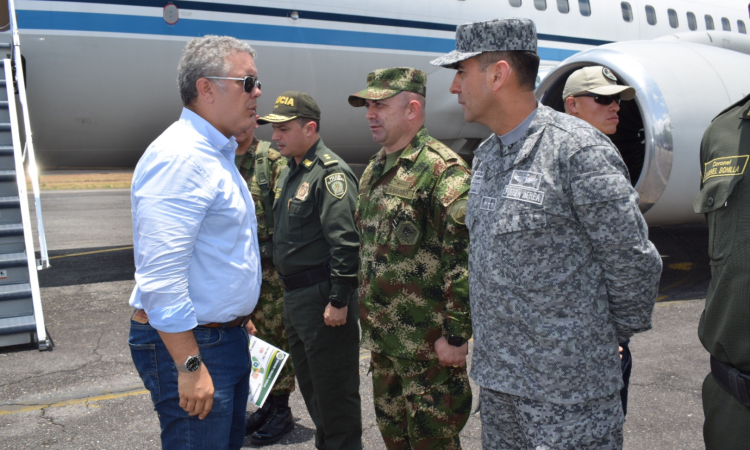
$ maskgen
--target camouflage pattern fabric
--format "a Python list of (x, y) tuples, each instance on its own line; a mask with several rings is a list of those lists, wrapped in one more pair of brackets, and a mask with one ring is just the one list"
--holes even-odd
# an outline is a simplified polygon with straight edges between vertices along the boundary
[[(283, 289), (271, 259), (262, 259), (261, 263), (262, 271), (262, 283), (257, 306), (250, 317), (258, 332), (257, 337), (289, 353), (288, 343), (283, 322)], [(256, 152), (259, 142), (255, 137), (253, 142), (245, 154), (236, 157), (235, 161), (240, 173), (247, 183), (254, 202), (258, 226), (258, 235), (259, 243), (269, 242), (272, 237), (272, 230), (268, 228), (267, 215), (273, 212), (265, 211), (265, 203), (262, 197), (262, 192), (255, 175), (256, 159)], [(295, 388), (293, 363), (289, 358), (278, 378), (271, 393), (272, 395), (287, 394), (293, 392)], [(282, 158), (277, 150), (269, 149), (268, 154), (268, 166), (270, 170), (269, 187), (270, 195), (274, 195), (279, 174), (287, 166), (287, 158)]]
[(380, 100), (389, 98), (403, 91), (412, 92), (426, 97), (426, 85), (427, 79), (426, 74), (422, 71), (417, 69), (404, 67), (397, 68), (380, 69), (369, 73), (367, 77), (367, 88), (349, 96), (348, 100), (351, 106), (360, 107), (365, 105), (365, 99), (374, 100)]
[(458, 26), (456, 33), (456, 49), (448, 54), (431, 61), (431, 65), (446, 67), (454, 67), (457, 63), (475, 56), (483, 52), (506, 51), (537, 51), (537, 36), (534, 22), (528, 19), (497, 19), (488, 21), (469, 23)]
[(459, 434), (468, 420), (471, 411), (472, 395), (465, 367), (457, 368), (439, 366), (437, 360), (427, 361), (416, 361), (390, 357), (371, 352), (371, 366), (376, 419), (386, 446), (390, 450), (461, 450)]
[(511, 395), (482, 388), (480, 394), (480, 413), (483, 418), (488, 417), (493, 419), (482, 422), (482, 448), (486, 450), (621, 450), (623, 445), (623, 428), (624, 419), (618, 393), (605, 397), (571, 405), (554, 404)]
[(433, 360), (437, 358), (434, 348), (434, 342), (442, 336), (457, 335), (468, 340), (472, 334), (467, 280), (468, 236), (465, 224), (466, 199), (469, 187), (470, 169), (460, 157), (429, 135), (423, 127), (403, 152), (395, 166), (386, 173), (382, 172), (387, 157), (383, 148), (372, 158), (361, 179), (355, 219), (360, 235), (359, 297), (362, 332), (362, 347), (390, 356), (413, 360)]
[(524, 137), (510, 145), (503, 145), (497, 135), (491, 136), (475, 153), (466, 221), (472, 243), (469, 262), (472, 319), (475, 340), (471, 375), (481, 387), (550, 403), (571, 404), (608, 396), (623, 387), (617, 343), (651, 328), (651, 316), (657, 295), (662, 265), (660, 255), (648, 239), (648, 228), (638, 208), (638, 195), (631, 186), (626, 168), (618, 152), (606, 136), (583, 121), (540, 105)]

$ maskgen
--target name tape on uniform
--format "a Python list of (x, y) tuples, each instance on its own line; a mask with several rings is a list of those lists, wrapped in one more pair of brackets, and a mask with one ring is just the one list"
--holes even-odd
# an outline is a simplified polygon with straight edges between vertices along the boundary
[(501, 197), (535, 204), (542, 205), (545, 194), (544, 192), (510, 185), (504, 187)]
[(703, 181), (716, 177), (735, 176), (743, 175), (750, 156), (746, 155), (742, 155), (740, 156), (734, 156), (717, 158), (705, 163), (704, 177)]

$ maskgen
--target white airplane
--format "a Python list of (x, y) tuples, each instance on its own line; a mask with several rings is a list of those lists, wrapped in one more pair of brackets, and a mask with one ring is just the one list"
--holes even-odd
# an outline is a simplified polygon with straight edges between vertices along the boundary
[[(258, 52), (257, 64), (263, 85), (259, 113), (268, 113), (279, 93), (291, 89), (309, 92), (322, 107), (322, 134), (327, 144), (354, 166), (365, 164), (378, 147), (372, 141), (362, 110), (349, 107), (346, 96), (363, 88), (367, 73), (378, 68), (404, 66), (418, 67), (428, 73), (427, 128), (466, 157), (490, 132), (480, 125), (466, 124), (455, 97), (447, 91), (455, 72), (429, 65), (430, 60), (455, 48), (454, 27), (463, 23), (500, 17), (528, 17), (536, 22), (542, 65), (538, 97), (542, 102), (562, 109), (561, 91), (568, 73), (584, 65), (603, 64), (638, 91), (635, 101), (621, 111), (621, 133), (613, 138), (628, 163), (646, 218), (651, 225), (703, 220), (691, 208), (699, 183), (698, 151), (701, 135), (715, 114), (750, 91), (750, 39), (746, 33), (750, 20), (746, 5), (734, 0), (695, 1), (679, 0), (317, 0), (313, 2), (273, 0), (243, 1), (236, 0), (172, 1), (137, 0), (15, 1), (26, 72), (26, 83), (36, 150), (42, 166), (133, 166), (150, 141), (178, 117), (181, 105), (176, 85), (176, 65), (187, 40), (207, 34), (231, 35), (249, 42)], [(260, 127), (259, 137), (269, 139), (270, 130)], [(9, 33), (0, 33), (0, 40), (10, 41)]]

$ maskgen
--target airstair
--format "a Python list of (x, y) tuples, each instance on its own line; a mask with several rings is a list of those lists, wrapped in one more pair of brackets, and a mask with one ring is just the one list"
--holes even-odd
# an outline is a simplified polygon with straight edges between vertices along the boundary
[[(0, 44), (0, 53), (10, 49), (14, 59), (3, 59), (0, 77), (0, 347), (36, 343), (40, 350), (50, 350), (53, 344), (46, 332), (37, 271), (49, 267), (49, 263), (41, 213), (37, 169), (34, 158), (19, 43), (13, 1), (9, 1), (13, 44)], [(36, 260), (27, 188), (26, 171), (33, 186), (41, 260)], [(16, 94), (20, 103), (25, 131), (25, 143), (21, 140)]]

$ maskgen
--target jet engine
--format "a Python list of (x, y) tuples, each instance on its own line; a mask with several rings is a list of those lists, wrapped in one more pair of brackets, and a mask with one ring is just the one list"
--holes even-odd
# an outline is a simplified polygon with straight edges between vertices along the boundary
[(634, 41), (609, 44), (576, 54), (549, 72), (537, 88), (536, 96), (542, 103), (560, 111), (564, 110), (562, 91), (568, 76), (578, 68), (594, 65), (607, 66), (622, 83), (634, 87), (637, 93), (634, 101), (622, 101), (617, 133), (609, 137), (619, 150), (629, 170), (632, 182), (640, 196), (640, 208), (649, 224), (654, 225), (704, 221), (703, 216), (693, 213), (692, 202), (699, 192), (700, 182), (699, 151), (703, 132), (718, 113), (750, 92), (750, 38), (746, 35), (722, 32), (677, 34), (652, 41)]

